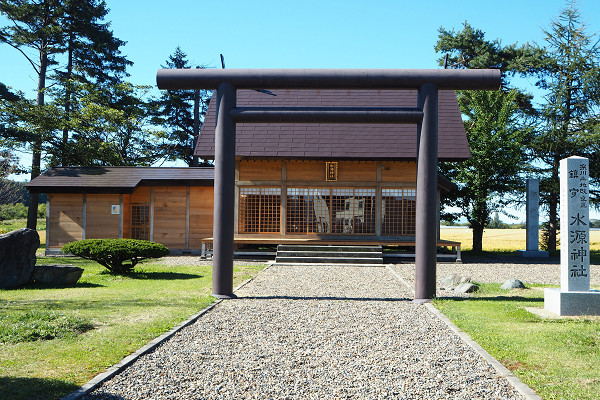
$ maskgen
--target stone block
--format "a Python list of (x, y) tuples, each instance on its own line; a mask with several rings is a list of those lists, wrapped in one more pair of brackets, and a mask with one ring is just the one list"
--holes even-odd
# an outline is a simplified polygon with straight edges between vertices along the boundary
[(29, 280), (36, 262), (36, 251), (40, 245), (39, 234), (34, 230), (24, 228), (0, 235), (0, 288), (16, 288), (25, 285)]
[(546, 288), (544, 291), (544, 309), (561, 316), (600, 315), (600, 291), (590, 290), (592, 291), (576, 291), (564, 292), (557, 288)]
[(70, 286), (75, 285), (81, 276), (84, 270), (82, 268), (74, 266), (70, 264), (52, 264), (48, 265), (38, 265), (34, 267), (30, 281), (33, 283), (39, 283), (54, 286)]

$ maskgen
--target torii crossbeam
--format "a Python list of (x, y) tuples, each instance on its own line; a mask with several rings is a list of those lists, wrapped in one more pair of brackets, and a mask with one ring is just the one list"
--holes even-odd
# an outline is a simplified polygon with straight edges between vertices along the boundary
[[(402, 69), (160, 69), (157, 73), (157, 84), (160, 89), (176, 90), (181, 89), (217, 89), (217, 121), (215, 133), (215, 158), (213, 252), (213, 295), (220, 298), (234, 298), (233, 289), (234, 212), (235, 174), (235, 127), (237, 122), (265, 123), (270, 122), (371, 123), (418, 123), (416, 218), (416, 251), (415, 302), (428, 301), (435, 296), (436, 282), (438, 130), (438, 90), (498, 90), (501, 82), (500, 69), (464, 70)], [(236, 89), (418, 89), (418, 99), (415, 108), (378, 108), (374, 107), (340, 108), (331, 107), (309, 108), (236, 108)]]

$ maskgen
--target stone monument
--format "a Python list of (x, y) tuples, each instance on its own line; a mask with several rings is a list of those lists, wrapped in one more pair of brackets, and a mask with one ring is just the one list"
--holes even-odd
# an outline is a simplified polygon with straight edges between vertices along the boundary
[(560, 214), (561, 284), (561, 288), (546, 288), (544, 294), (544, 309), (559, 315), (600, 315), (600, 292), (590, 290), (589, 221), (589, 159), (575, 156), (560, 161)]
[(549, 256), (548, 251), (539, 251), (539, 205), (540, 201), (539, 188), (539, 179), (531, 178), (527, 179), (526, 206), (526, 250), (518, 250), (517, 253), (522, 256), (528, 258), (544, 258)]

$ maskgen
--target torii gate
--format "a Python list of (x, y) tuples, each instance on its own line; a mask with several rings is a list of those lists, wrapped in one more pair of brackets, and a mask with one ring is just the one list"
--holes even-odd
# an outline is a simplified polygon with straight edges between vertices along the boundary
[[(213, 254), (213, 295), (219, 298), (233, 298), (234, 206), (235, 178), (235, 139), (236, 123), (248, 122), (257, 123), (279, 122), (296, 123), (418, 123), (417, 135), (416, 250), (415, 302), (426, 302), (435, 296), (436, 284), (437, 210), (438, 124), (438, 90), (498, 90), (501, 82), (500, 69), (461, 70), (359, 69), (160, 69), (157, 73), (157, 88), (170, 90), (217, 89), (217, 114), (215, 136), (215, 156)], [(236, 89), (418, 89), (418, 98), (416, 108), (347, 107), (291, 108), (270, 108), (236, 107)]]

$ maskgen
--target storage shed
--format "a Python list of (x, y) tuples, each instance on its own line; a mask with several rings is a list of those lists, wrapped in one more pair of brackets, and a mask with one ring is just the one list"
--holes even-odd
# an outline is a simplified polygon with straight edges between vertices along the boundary
[(70, 241), (93, 238), (129, 238), (150, 240), (161, 243), (172, 249), (183, 251), (201, 248), (201, 240), (212, 234), (213, 188), (214, 168), (162, 168), (140, 167), (57, 167), (44, 173), (27, 184), (29, 191), (47, 193), (47, 211), (46, 254), (58, 254), (62, 246)]

